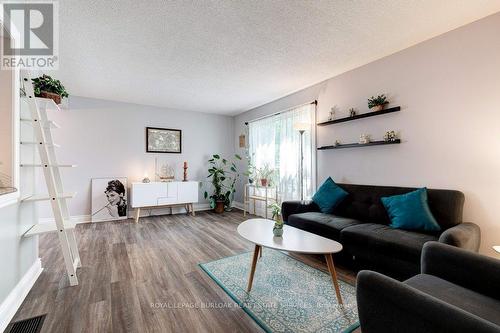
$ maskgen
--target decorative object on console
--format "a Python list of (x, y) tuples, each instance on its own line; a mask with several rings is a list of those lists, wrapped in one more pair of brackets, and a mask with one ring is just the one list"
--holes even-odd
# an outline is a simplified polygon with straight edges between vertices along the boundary
[(283, 227), (284, 223), (281, 216), (281, 207), (279, 203), (275, 202), (270, 205), (267, 207), (271, 209), (272, 213), (272, 218), (275, 222), (273, 229), (273, 235), (276, 237), (282, 237), (283, 233)]
[(63, 97), (68, 97), (68, 93), (65, 88), (59, 80), (55, 79), (48, 75), (45, 74), (37, 78), (33, 79), (32, 78), (34, 91), (36, 97), (40, 97), (52, 99), (56, 104), (60, 104)]
[(159, 181), (164, 182), (174, 181), (175, 177), (175, 170), (169, 163), (165, 162), (158, 162), (158, 158), (155, 158), (155, 175)]
[(92, 178), (92, 199), (91, 218), (92, 222), (127, 219), (127, 177), (118, 177), (116, 178)]
[(170, 129), (162, 128), (146, 127), (146, 152), (151, 153), (182, 153), (182, 131), (178, 129)]
[[(208, 178), (210, 178), (213, 189), (212, 195), (209, 196), (207, 191), (204, 192), (204, 198), (209, 200), (210, 206), (217, 213), (222, 213), (226, 210), (231, 210), (232, 201), (233, 201), (236, 188), (236, 182), (239, 177), (239, 174), (234, 160), (228, 160), (215, 153), (209, 160)], [(237, 160), (242, 160), (242, 158), (236, 153), (233, 158)]]
[(359, 138), (359, 144), (366, 144), (370, 143), (370, 135), (368, 134), (361, 134)]
[(395, 131), (387, 131), (384, 136), (384, 141), (389, 142), (393, 142), (397, 140), (397, 133), (396, 135)]
[(381, 94), (376, 97), (372, 96), (372, 97), (368, 99), (368, 107), (373, 111), (379, 111), (383, 110), (388, 103), (387, 98), (384, 94)]
[(183, 168), (184, 172), (183, 173), (183, 181), (187, 181), (187, 172), (188, 166), (187, 161), (184, 161)]
[(178, 181), (174, 181), (172, 182), (154, 182), (146, 183), (136, 182), (131, 184), (131, 207), (136, 209), (135, 214), (135, 222), (139, 222), (140, 212), (142, 208), (147, 208), (170, 207), (170, 213), (172, 213), (172, 207), (179, 206), (186, 208), (186, 213), (190, 213), (195, 216), (194, 208), (193, 204), (198, 202), (199, 189), (198, 188), (199, 182), (193, 181), (182, 182)]
[(150, 180), (147, 173), (146, 172), (142, 181), (142, 183), (150, 183)]
[(354, 117), (355, 116), (357, 112), (356, 112), (355, 108), (350, 108), (349, 111), (350, 117)]

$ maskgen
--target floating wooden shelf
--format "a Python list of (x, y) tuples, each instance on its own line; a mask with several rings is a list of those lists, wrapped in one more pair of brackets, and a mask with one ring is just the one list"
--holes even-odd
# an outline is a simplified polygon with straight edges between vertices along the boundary
[(346, 117), (323, 122), (317, 124), (318, 126), (322, 126), (339, 123), (355, 120), (370, 117), (386, 114), (395, 112), (400, 111), (401, 107), (397, 106), (379, 111), (369, 112), (361, 114), (356, 115), (351, 117)]
[(365, 147), (370, 146), (383, 145), (400, 144), (402, 140), (398, 139), (394, 141), (373, 141), (365, 144), (353, 143), (345, 144), (341, 144), (336, 146), (330, 145), (332, 146), (323, 146), (316, 149), (320, 150), (337, 149), (352, 148)]

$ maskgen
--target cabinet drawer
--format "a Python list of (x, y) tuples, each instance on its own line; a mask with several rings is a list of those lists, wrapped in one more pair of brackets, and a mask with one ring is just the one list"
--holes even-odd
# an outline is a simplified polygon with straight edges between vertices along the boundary
[(162, 197), (157, 199), (157, 204), (158, 206), (163, 205), (173, 204), (177, 203), (177, 197)]

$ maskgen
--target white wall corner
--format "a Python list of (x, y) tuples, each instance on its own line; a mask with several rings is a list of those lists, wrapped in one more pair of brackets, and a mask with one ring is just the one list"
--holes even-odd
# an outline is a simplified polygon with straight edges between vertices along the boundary
[(2, 303), (0, 305), (0, 332), (4, 331), (10, 322), (21, 305), (43, 270), (40, 258), (38, 258), (28, 270)]

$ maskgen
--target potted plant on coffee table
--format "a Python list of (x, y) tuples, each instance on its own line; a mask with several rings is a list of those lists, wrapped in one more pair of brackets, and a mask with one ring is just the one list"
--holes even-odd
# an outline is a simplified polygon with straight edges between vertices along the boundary
[[(224, 158), (217, 154), (215, 154), (207, 161), (209, 162), (208, 177), (210, 180), (213, 190), (210, 196), (207, 190), (204, 193), (204, 198), (209, 200), (210, 207), (217, 213), (222, 213), (226, 210), (230, 210), (236, 187), (236, 182), (239, 177), (239, 174), (234, 160), (231, 161)], [(238, 160), (242, 160), (240, 156), (236, 154), (234, 158)]]
[(379, 111), (383, 110), (388, 103), (387, 98), (384, 94), (381, 94), (376, 97), (372, 96), (372, 97), (368, 99), (368, 107), (373, 111)]
[(69, 96), (65, 88), (59, 80), (55, 79), (48, 75), (45, 74), (40, 77), (32, 79), (34, 87), (34, 92), (36, 97), (40, 97), (52, 99), (56, 104), (60, 104), (62, 99)]
[(283, 234), (283, 227), (284, 223), (282, 219), (281, 212), (281, 207), (278, 203), (274, 203), (270, 205), (269, 204), (268, 208), (271, 208), (272, 214), (272, 218), (275, 222), (273, 229), (273, 235), (276, 237), (281, 237)]

